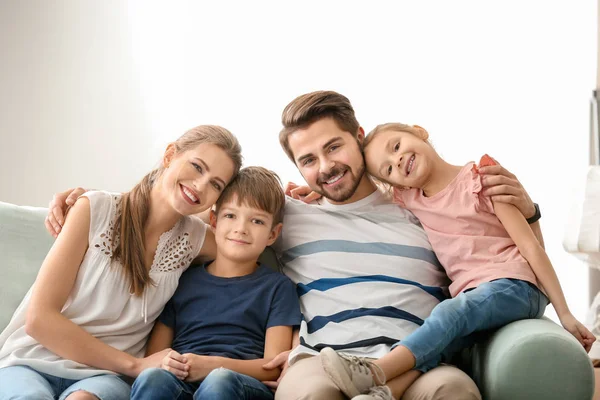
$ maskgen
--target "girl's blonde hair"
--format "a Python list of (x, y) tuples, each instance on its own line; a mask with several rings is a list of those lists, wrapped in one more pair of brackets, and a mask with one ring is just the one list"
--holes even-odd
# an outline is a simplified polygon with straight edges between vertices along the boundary
[[(115, 246), (112, 256), (113, 260), (119, 259), (123, 267), (125, 275), (130, 283), (130, 292), (140, 296), (148, 285), (152, 282), (144, 261), (145, 247), (145, 226), (149, 212), (150, 193), (154, 185), (163, 172), (165, 167), (161, 166), (148, 173), (130, 192), (124, 193), (121, 200), (122, 208), (121, 217), (117, 220), (112, 239)], [(222, 149), (231, 159), (234, 165), (234, 176), (239, 170), (242, 163), (241, 147), (235, 136), (229, 131), (223, 127), (211, 125), (201, 125), (189, 130), (174, 142), (175, 149), (177, 154), (190, 150), (203, 143), (212, 144)]]

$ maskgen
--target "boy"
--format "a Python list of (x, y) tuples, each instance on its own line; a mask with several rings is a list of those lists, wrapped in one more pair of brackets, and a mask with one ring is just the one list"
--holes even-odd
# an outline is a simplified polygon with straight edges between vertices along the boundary
[(242, 170), (223, 192), (210, 215), (210, 223), (217, 245), (216, 260), (189, 269), (181, 276), (177, 290), (157, 321), (148, 343), (147, 355), (170, 347), (174, 349), (163, 360), (162, 368), (147, 369), (134, 381), (131, 399), (273, 399), (273, 393), (261, 381), (277, 380), (280, 370), (268, 371), (261, 366), (279, 353), (291, 349), (293, 328), (299, 325), (301, 318), (298, 300), (294, 284), (286, 277), (257, 262), (259, 255), (276, 240), (281, 230), (285, 197), (277, 176), (263, 167), (249, 167)]

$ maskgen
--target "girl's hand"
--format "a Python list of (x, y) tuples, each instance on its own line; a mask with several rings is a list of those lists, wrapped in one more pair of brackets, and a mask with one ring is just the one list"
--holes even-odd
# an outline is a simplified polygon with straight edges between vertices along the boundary
[(535, 207), (533, 202), (515, 175), (510, 172), (503, 167), (494, 159), (497, 165), (482, 167), (478, 169), (482, 177), (482, 185), (484, 188), (482, 194), (489, 196), (495, 201), (503, 203), (508, 203), (516, 206), (525, 218), (531, 218), (535, 213)]
[(292, 182), (288, 182), (285, 188), (285, 194), (290, 197), (300, 200), (306, 203), (310, 203), (322, 197), (319, 193), (315, 192), (308, 186), (299, 186)]
[(179, 380), (184, 380), (188, 377), (188, 373), (190, 366), (186, 364), (188, 359), (184, 356), (171, 349), (163, 359), (161, 364), (161, 368), (166, 370), (174, 374)]
[(574, 336), (583, 346), (588, 353), (596, 340), (595, 336), (582, 324), (570, 313), (563, 317), (559, 316), (562, 326)]

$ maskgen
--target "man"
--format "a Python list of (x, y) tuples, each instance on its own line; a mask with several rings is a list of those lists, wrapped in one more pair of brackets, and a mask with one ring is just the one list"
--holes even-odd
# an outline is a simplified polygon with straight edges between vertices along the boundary
[[(365, 166), (361, 148), (364, 133), (347, 98), (335, 92), (315, 92), (303, 95), (292, 101), (283, 112), (280, 141), (284, 150), (297, 167), (312, 190), (324, 197), (319, 205), (309, 205), (293, 200), (287, 201), (284, 228), (276, 249), (282, 256), (284, 271), (297, 285), (304, 319), (299, 332), (295, 332), (294, 347), (289, 357), (290, 366), (281, 376), (275, 399), (345, 399), (324, 371), (317, 353), (325, 346), (355, 356), (378, 358), (389, 352), (391, 345), (418, 327), (439, 301), (443, 300), (442, 289), (447, 283), (422, 229), (410, 213), (396, 205), (375, 187), (365, 174)], [(455, 367), (443, 365), (418, 378), (402, 399), (480, 399), (481, 395), (474, 383), (467, 375)], [(487, 177), (484, 183), (495, 185), (488, 194), (501, 194), (496, 200), (514, 203), (528, 218), (535, 214), (535, 207), (514, 177), (505, 170), (498, 168), (490, 171), (501, 175)], [(356, 368), (370, 367), (357, 362), (352, 365)], [(541, 235), (537, 222), (533, 228)], [(405, 378), (415, 380), (416, 374)]]
[[(395, 204), (375, 187), (366, 175), (361, 146), (364, 135), (348, 99), (335, 92), (320, 91), (299, 96), (284, 109), (282, 120), (284, 127), (280, 134), (280, 141), (285, 152), (295, 164), (311, 189), (323, 196), (319, 204), (306, 204), (297, 200), (288, 200), (286, 204), (283, 233), (275, 246), (284, 265), (284, 273), (297, 284), (304, 320), (299, 331), (295, 332), (292, 351), (281, 354), (264, 368), (284, 367), (279, 381), (270, 383), (277, 388), (276, 399), (344, 399), (343, 395), (324, 372), (318, 353), (324, 346), (362, 357), (378, 358), (389, 352), (391, 346), (417, 328), (441, 299), (447, 281), (431, 249), (424, 232), (413, 215)], [(444, 366), (433, 369), (417, 379), (402, 399), (482, 399), (476, 385), (463, 371), (451, 366)], [(513, 203), (527, 217), (533, 217), (537, 210), (516, 178), (499, 165), (481, 172), (491, 174), (483, 179), (487, 194), (495, 196), (495, 200)], [(55, 235), (59, 230), (64, 208), (85, 190), (79, 189), (55, 195), (45, 226)], [(541, 240), (538, 222), (531, 226)], [(289, 193), (297, 198), (303, 193), (295, 189)]]

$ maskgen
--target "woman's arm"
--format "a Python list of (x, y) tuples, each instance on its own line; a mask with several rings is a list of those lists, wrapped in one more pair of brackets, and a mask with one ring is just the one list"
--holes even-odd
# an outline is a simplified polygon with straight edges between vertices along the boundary
[(529, 263), (534, 273), (548, 295), (557, 313), (562, 325), (580, 341), (584, 347), (588, 348), (595, 339), (591, 332), (574, 318), (569, 309), (563, 292), (554, 269), (545, 251), (538, 241), (529, 225), (520, 211), (513, 205), (501, 202), (493, 201), (495, 213), (517, 246), (521, 254)]
[(219, 368), (225, 368), (246, 375), (253, 377), (261, 381), (272, 381), (276, 380), (280, 373), (280, 369), (265, 370), (262, 366), (280, 353), (285, 351), (290, 350), (292, 342), (292, 327), (288, 326), (276, 326), (267, 329), (266, 334), (265, 343), (264, 358), (251, 360), (241, 360), (212, 356), (202, 356), (191, 354), (182, 355), (187, 358), (190, 366), (188, 381), (194, 382), (203, 379), (213, 370)]
[(160, 355), (151, 359), (138, 359), (124, 352), (115, 349), (96, 338), (60, 313), (71, 292), (88, 245), (88, 238), (90, 226), (90, 211), (89, 200), (85, 197), (78, 200), (71, 210), (60, 234), (45, 259), (33, 287), (31, 299), (27, 312), (25, 329), (27, 334), (61, 357), (97, 368), (104, 369), (131, 376), (137, 376), (142, 369), (155, 364), (159, 365), (164, 355)]

